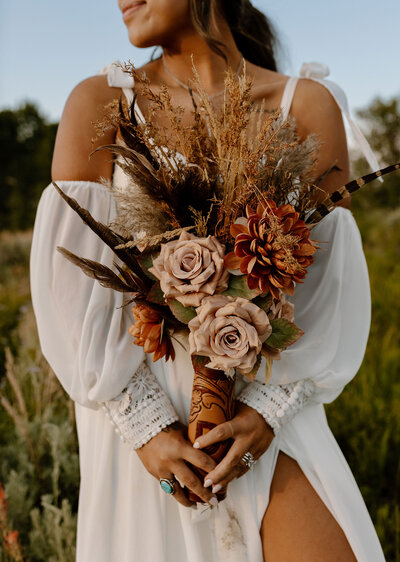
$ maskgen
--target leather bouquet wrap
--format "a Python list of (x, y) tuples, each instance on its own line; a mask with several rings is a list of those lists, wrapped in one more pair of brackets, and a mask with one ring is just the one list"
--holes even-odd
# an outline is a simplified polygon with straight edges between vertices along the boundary
[[(194, 371), (193, 386), (188, 431), (188, 438), (192, 444), (200, 437), (221, 423), (228, 421), (234, 417), (235, 411), (234, 388), (234, 379), (226, 376), (223, 371), (207, 368), (201, 358), (193, 355), (192, 362)], [(218, 463), (223, 459), (231, 445), (231, 439), (202, 449)], [(191, 466), (192, 469), (199, 477), (203, 481), (205, 473), (196, 467)], [(202, 501), (195, 494), (189, 492), (189, 499), (198, 502)], [(225, 498), (227, 490), (222, 490), (217, 495), (219, 501)]]
[[(328, 176), (336, 172), (335, 161), (318, 179), (312, 176), (319, 148), (316, 137), (299, 138), (293, 121), (283, 121), (279, 112), (266, 112), (252, 104), (252, 84), (244, 66), (242, 75), (227, 72), (222, 106), (217, 110), (204, 90), (194, 67), (194, 85), (200, 101), (193, 103), (192, 119), (182, 120), (183, 108), (174, 106), (167, 87), (155, 94), (144, 76), (128, 63), (123, 70), (132, 75), (141, 95), (147, 98), (148, 124), (138, 123), (134, 109), (121, 99), (119, 105), (108, 112), (107, 122), (99, 125), (101, 129), (113, 124), (118, 130), (119, 143), (100, 147), (115, 153), (117, 163), (130, 178), (131, 190), (106, 183), (117, 203), (118, 217), (109, 225), (101, 224), (54, 183), (55, 187), (66, 202), (115, 254), (116, 261), (113, 268), (71, 253), (67, 248), (57, 248), (64, 256), (105, 287), (126, 293), (126, 304), (132, 303), (133, 324), (130, 330), (134, 342), (157, 361), (175, 360), (174, 333), (183, 329), (188, 333), (194, 373), (188, 437), (192, 443), (201, 435), (234, 416), (234, 383), (238, 374), (253, 381), (258, 373), (262, 356), (266, 359), (265, 383), (270, 379), (272, 361), (279, 360), (281, 353), (300, 338), (304, 332), (294, 322), (296, 312), (290, 300), (298, 283), (303, 283), (321, 241), (311, 239), (312, 230), (339, 202), (376, 178), (400, 168), (397, 164), (350, 182), (329, 195), (318, 186)], [(206, 451), (218, 462), (223, 458), (231, 444), (225, 441)], [(159, 125), (169, 121), (170, 129)]]

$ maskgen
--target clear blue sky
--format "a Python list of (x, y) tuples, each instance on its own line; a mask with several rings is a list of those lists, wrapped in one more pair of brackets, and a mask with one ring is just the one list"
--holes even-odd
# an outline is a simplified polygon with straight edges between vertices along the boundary
[[(103, 66), (116, 59), (125, 60), (129, 58), (138, 66), (147, 60), (152, 50), (137, 50), (129, 42), (116, 0), (0, 0), (0, 107), (14, 107), (26, 99), (38, 102), (43, 112), (51, 119), (59, 120), (67, 96), (76, 83), (100, 70)], [(346, 92), (352, 109), (365, 106), (376, 96), (387, 98), (400, 94), (400, 0), (255, 0), (254, 4), (270, 16), (279, 31), (285, 50), (281, 70), (287, 74), (296, 74), (303, 61), (322, 61), (329, 65), (332, 79), (340, 84)]]

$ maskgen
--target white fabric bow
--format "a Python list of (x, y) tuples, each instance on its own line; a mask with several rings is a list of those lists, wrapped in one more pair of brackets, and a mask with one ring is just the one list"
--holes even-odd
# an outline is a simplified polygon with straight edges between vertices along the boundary
[(107, 74), (108, 85), (112, 87), (128, 88), (132, 88), (134, 85), (134, 80), (132, 76), (128, 72), (123, 70), (122, 66), (120, 61), (114, 61), (108, 65), (103, 68), (100, 72), (100, 74)]
[(311, 62), (307, 63), (303, 63), (300, 72), (300, 77), (308, 78), (313, 79), (322, 79), (328, 76), (330, 73), (329, 67), (325, 64), (321, 62)]

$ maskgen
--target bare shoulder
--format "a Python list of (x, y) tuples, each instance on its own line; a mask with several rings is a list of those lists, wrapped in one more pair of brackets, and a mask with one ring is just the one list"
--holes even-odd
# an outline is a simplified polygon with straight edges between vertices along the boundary
[[(318, 155), (314, 170), (315, 179), (324, 176), (324, 180), (319, 183), (319, 187), (328, 195), (349, 181), (349, 160), (346, 135), (341, 111), (335, 99), (325, 86), (311, 79), (301, 78), (297, 85), (291, 112), (296, 121), (298, 133), (302, 139), (311, 134), (316, 135), (320, 143)], [(350, 208), (350, 199), (346, 198), (340, 205)], [(317, 203), (325, 197), (324, 193), (320, 192), (316, 199)]]
[[(323, 85), (314, 80), (305, 78), (300, 78), (297, 84), (291, 108), (291, 113), (296, 119), (299, 135), (304, 138), (311, 133), (319, 133), (328, 129), (333, 132), (343, 128), (341, 112), (335, 100), (327, 88)], [(251, 69), (254, 79), (254, 90), (257, 98), (260, 95), (269, 98), (269, 105), (279, 107), (286, 84), (289, 78), (289, 76), (277, 72), (251, 65)]]
[(297, 85), (292, 107), (292, 114), (296, 119), (300, 134), (306, 136), (311, 133), (317, 133), (328, 130), (334, 133), (342, 130), (343, 126), (341, 111), (329, 90), (323, 85), (311, 79), (300, 78)]
[(98, 152), (90, 158), (90, 153), (99, 146), (114, 142), (116, 130), (110, 129), (99, 136), (96, 124), (104, 120), (111, 104), (121, 96), (121, 89), (108, 86), (106, 75), (96, 75), (79, 82), (72, 90), (66, 102), (58, 129), (53, 155), (52, 168), (52, 180), (77, 180), (98, 181), (102, 177), (110, 178), (112, 173), (112, 155), (107, 151)]

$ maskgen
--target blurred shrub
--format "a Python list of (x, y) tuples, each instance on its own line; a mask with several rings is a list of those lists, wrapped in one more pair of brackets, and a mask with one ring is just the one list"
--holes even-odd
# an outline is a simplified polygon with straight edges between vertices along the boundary
[(5, 348), (8, 347), (14, 352), (16, 351), (16, 345), (14, 341), (13, 333), (19, 322), (20, 315), (25, 309), (30, 300), (29, 277), (29, 256), (32, 232), (31, 231), (21, 232), (10, 232), (4, 231), (0, 233), (0, 378), (4, 375), (5, 353)]
[[(19, 342), (18, 350), (15, 356), (6, 348), (6, 374), (1, 383), (0, 390), (0, 481), (3, 486), (8, 506), (7, 517), (9, 527), (18, 531), (25, 559), (30, 561), (71, 562), (75, 559), (75, 535), (79, 477), (77, 443), (74, 426), (74, 411), (72, 402), (65, 394), (51, 370), (41, 355), (36, 334), (34, 315), (30, 306), (21, 316), (16, 336)], [(6, 551), (3, 544), (0, 549), (5, 557)]]

